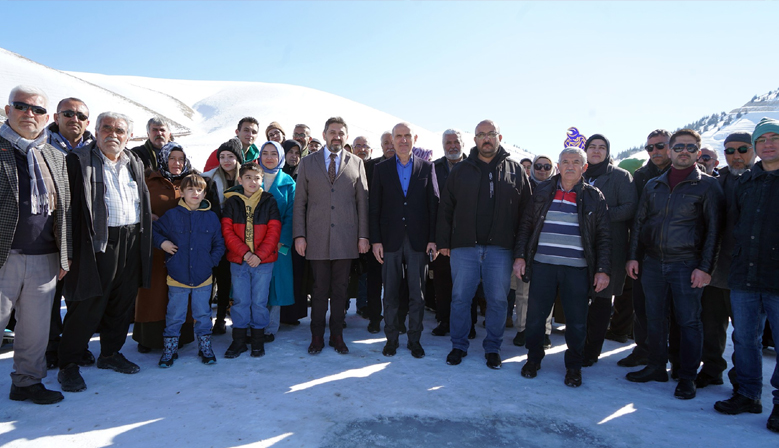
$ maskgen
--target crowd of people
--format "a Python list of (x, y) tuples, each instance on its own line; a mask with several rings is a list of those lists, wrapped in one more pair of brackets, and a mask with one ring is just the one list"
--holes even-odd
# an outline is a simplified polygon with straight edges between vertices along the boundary
[[(713, 405), (721, 414), (761, 413), (763, 329), (779, 327), (779, 234), (771, 224), (779, 214), (779, 121), (765, 118), (751, 132), (733, 132), (723, 141), (727, 166), (719, 169), (716, 150), (702, 147), (700, 134), (690, 129), (651, 131), (645, 144), (649, 159), (641, 168), (629, 161), (616, 166), (607, 136), (592, 134), (582, 146), (515, 162), (503, 146), (500, 126), (488, 119), (475, 125), (475, 146), (467, 152), (460, 130), (448, 129), (442, 135), (443, 157), (433, 161), (431, 151), (418, 148), (415, 127), (402, 121), (380, 137), (381, 154), (374, 158), (369, 136), (350, 137), (347, 123), (340, 116), (327, 119), (320, 141), (306, 124), (296, 124), (290, 140), (279, 122), (271, 122), (264, 130), (254, 117), (241, 118), (233, 136), (210, 155), (202, 171), (196, 170), (165, 119), (153, 116), (147, 123), (145, 144), (127, 149), (134, 122), (120, 112), (99, 113), (92, 135), (88, 105), (77, 97), (60, 100), (49, 126), (49, 98), (37, 87), (19, 86), (11, 90), (0, 135), (0, 326), (15, 320), (14, 361), (10, 399), (50, 405), (64, 398), (40, 382), (53, 367), (63, 392), (79, 392), (87, 388), (79, 368), (91, 365), (132, 375), (141, 369), (121, 353), (131, 324), (139, 353), (160, 352), (159, 367), (173, 368), (180, 346), (195, 342), (203, 364), (217, 363), (210, 337), (226, 333), (228, 312), (232, 341), (223, 357), (262, 356), (282, 324), (295, 325), (310, 314), (310, 355), (324, 351), (325, 341), (339, 354), (350, 353), (343, 336), (351, 283), (357, 285), (357, 312), (368, 321), (368, 333), (385, 332), (384, 357), (397, 356), (402, 334), (412, 357), (421, 359), (424, 308), (434, 308), (438, 324), (431, 335), (452, 338), (446, 364), (457, 366), (469, 352), (480, 299), (485, 303), (483, 351), (487, 368), (501, 369), (501, 346), (507, 325), (517, 328), (513, 343), (528, 350), (520, 376), (534, 379), (541, 369), (556, 304), (565, 312), (565, 386), (580, 387), (583, 369), (597, 364), (606, 338), (625, 343), (632, 337), (637, 347), (617, 365), (642, 369), (626, 373), (630, 382), (662, 381), (677, 380), (675, 398), (693, 399), (698, 388), (721, 384), (729, 363), (723, 358), (729, 323), (733, 325), (732, 397)], [(766, 426), (779, 433), (779, 364), (771, 379), (774, 407)], [(87, 348), (94, 333), (101, 339), (97, 358)], [(64, 296), (68, 312), (60, 320), (60, 298)]]

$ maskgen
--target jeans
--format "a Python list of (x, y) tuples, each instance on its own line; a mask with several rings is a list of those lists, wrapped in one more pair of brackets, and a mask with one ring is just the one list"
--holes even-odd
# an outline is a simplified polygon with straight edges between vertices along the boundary
[(540, 363), (545, 355), (543, 347), (545, 328), (547, 317), (554, 304), (557, 295), (558, 287), (562, 304), (566, 319), (565, 341), (568, 347), (564, 356), (565, 368), (581, 370), (583, 359), (583, 353), (586, 336), (586, 328), (588, 308), (589, 278), (587, 268), (574, 267), (542, 263), (534, 261), (532, 267), (532, 278), (530, 284), (526, 333), (526, 346), (528, 350), (528, 361)]
[[(734, 337), (735, 365), (739, 386), (738, 393), (750, 399), (760, 399), (762, 389), (762, 340), (766, 316), (773, 330), (774, 340), (778, 340), (779, 318), (779, 293), (760, 292), (732, 289), (730, 297), (734, 321)], [(771, 384), (774, 388), (773, 395), (773, 403), (779, 406), (779, 359), (778, 357), (771, 380)]]
[(664, 368), (668, 361), (669, 350), (668, 346), (669, 326), (668, 314), (673, 301), (673, 312), (680, 330), (679, 367), (679, 378), (695, 380), (702, 356), (703, 342), (703, 325), (701, 319), (701, 299), (703, 288), (691, 288), (691, 274), (698, 265), (698, 260), (692, 260), (673, 262), (665, 262), (646, 256), (643, 265), (643, 272), (641, 280), (645, 296), (645, 304), (647, 319), (647, 342), (649, 353), (649, 365)]
[(191, 292), (191, 305), (193, 318), (195, 319), (194, 332), (196, 336), (211, 335), (211, 312), (210, 301), (212, 289), (212, 284), (195, 288), (186, 288), (174, 286), (168, 286), (168, 302), (166, 316), (166, 326), (162, 336), (167, 337), (179, 337), (181, 328), (186, 319), (188, 305), (190, 301), (189, 298)]
[(496, 246), (477, 245), (473, 247), (452, 249), (450, 262), (453, 282), (450, 322), (450, 332), (453, 349), (459, 349), (467, 352), (469, 345), (468, 336), (471, 326), (471, 304), (480, 282), (482, 282), (487, 306), (485, 317), (486, 336), (483, 342), (484, 353), (499, 353), (506, 324), (507, 298), (510, 287), (513, 259), (511, 250)]
[(231, 309), (231, 315), (233, 323), (232, 328), (244, 328), (263, 329), (269, 325), (269, 311), (267, 307), (270, 285), (274, 263), (264, 263), (252, 269), (245, 261), (241, 264), (231, 263), (233, 302)]

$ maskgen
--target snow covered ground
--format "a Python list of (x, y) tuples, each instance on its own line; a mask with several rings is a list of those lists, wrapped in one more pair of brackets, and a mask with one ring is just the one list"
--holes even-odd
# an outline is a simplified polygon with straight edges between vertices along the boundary
[[(511, 345), (515, 329), (506, 329), (503, 347), (504, 368), (497, 371), (486, 368), (481, 343), (485, 333), (479, 317), (477, 336), (461, 366), (446, 366), (445, 358), (450, 349), (449, 337), (433, 337), (434, 314), (426, 310), (422, 342), (428, 356), (415, 360), (405, 348), (405, 335), (395, 358), (382, 357), (383, 337), (366, 332), (367, 321), (356, 315), (352, 304), (344, 334), (351, 354), (341, 356), (328, 347), (316, 357), (306, 354), (310, 338), (307, 318), (297, 327), (283, 325), (275, 342), (266, 345), (267, 355), (253, 359), (246, 353), (234, 360), (221, 357), (231, 340), (229, 334), (213, 337), (218, 363), (209, 367), (199, 362), (194, 345), (185, 346), (172, 369), (158, 368), (159, 351), (141, 355), (130, 337), (122, 353), (141, 366), (140, 374), (126, 375), (90, 367), (81, 369), (89, 389), (80, 393), (65, 393), (65, 400), (55, 405), (41, 406), (0, 397), (0, 447), (101, 447), (105, 446), (172, 447), (413, 447), (425, 446), (478, 447), (550, 447), (728, 446), (773, 447), (779, 443), (779, 437), (764, 427), (772, 407), (769, 381), (775, 361), (773, 352), (764, 357), (763, 415), (724, 416), (713, 410), (713, 402), (730, 397), (730, 384), (699, 389), (697, 398), (685, 402), (672, 397), (676, 382), (633, 384), (623, 378), (629, 370), (616, 366), (616, 361), (628, 353), (632, 345), (607, 341), (599, 363), (583, 371), (583, 386), (574, 390), (563, 385), (563, 335), (552, 333), (553, 348), (547, 352), (537, 379), (521, 378), (519, 371), (526, 358), (526, 349)], [(12, 352), (0, 353), (0, 392), (7, 393), (11, 385)], [(54, 369), (44, 381), (47, 387), (59, 390)], [(96, 337), (89, 345), (94, 354), (100, 351)]]

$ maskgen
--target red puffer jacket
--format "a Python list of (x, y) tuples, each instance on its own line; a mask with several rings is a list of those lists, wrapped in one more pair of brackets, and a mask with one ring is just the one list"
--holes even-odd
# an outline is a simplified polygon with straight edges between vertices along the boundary
[(242, 186), (237, 186), (226, 190), (222, 213), (221, 225), (227, 251), (227, 260), (237, 264), (243, 263), (243, 258), (247, 252), (252, 251), (261, 259), (261, 263), (268, 263), (275, 262), (279, 256), (277, 250), (280, 237), (281, 225), (280, 214), (275, 200), (271, 194), (263, 191), (258, 191), (250, 197), (244, 196)]

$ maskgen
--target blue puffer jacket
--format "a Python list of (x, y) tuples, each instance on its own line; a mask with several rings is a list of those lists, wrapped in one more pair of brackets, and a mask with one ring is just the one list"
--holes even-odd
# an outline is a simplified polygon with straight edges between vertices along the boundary
[(225, 251), (225, 246), (221, 230), (221, 225), (216, 213), (210, 210), (210, 203), (206, 200), (202, 201), (201, 206), (196, 210), (190, 210), (182, 198), (177, 206), (171, 209), (153, 224), (153, 241), (155, 247), (161, 249), (161, 244), (168, 239), (178, 247), (176, 254), (172, 255), (166, 253), (165, 259), (168, 275), (175, 281), (193, 287), (204, 283), (212, 274), (212, 269), (217, 266)]

